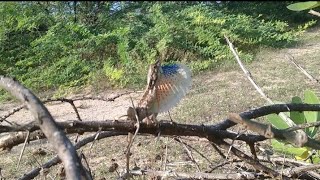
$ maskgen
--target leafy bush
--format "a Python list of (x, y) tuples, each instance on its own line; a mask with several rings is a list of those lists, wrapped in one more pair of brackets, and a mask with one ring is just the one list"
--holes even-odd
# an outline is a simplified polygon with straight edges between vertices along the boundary
[[(155, 3), (143, 2), (80, 2), (65, 2), (8, 2), (0, 4), (0, 15), (4, 17), (0, 21), (0, 52), (2, 56), (0, 64), (0, 72), (9, 75), (14, 76), (29, 87), (37, 91), (85, 85), (92, 85), (93, 79), (103, 79), (92, 76), (102, 74), (94, 72), (103, 72), (107, 82), (112, 86), (123, 87), (140, 87), (145, 84), (147, 68), (150, 63), (154, 62), (157, 50), (167, 52), (165, 62), (183, 61), (189, 65), (195, 73), (216, 67), (227, 62), (233, 58), (224, 40), (224, 35), (228, 36), (236, 45), (241, 56), (247, 61), (252, 61), (255, 49), (260, 46), (282, 47), (296, 41), (305, 29), (313, 25), (315, 21), (306, 20), (297, 27), (291, 27), (287, 22), (271, 18), (267, 15), (256, 16), (247, 12), (253, 10), (242, 8), (243, 12), (232, 13), (233, 3), (197, 2), (188, 3), (178, 2), (159, 2)], [(256, 6), (254, 12), (261, 10)]]
[[(301, 147), (302, 148), (293, 147), (292, 145), (286, 144), (277, 140), (271, 139), (272, 145), (275, 150), (284, 154), (294, 155), (298, 160), (305, 160), (310, 161), (311, 159), (306, 159), (311, 155), (313, 151), (311, 148)], [(295, 112), (285, 113), (297, 125), (306, 123), (310, 123), (320, 121), (320, 112), (312, 111), (306, 111), (302, 112)], [(314, 104), (320, 104), (320, 101), (313, 91), (307, 89), (304, 93), (304, 99), (297, 96), (292, 98), (292, 103), (301, 104), (301, 103)], [(271, 114), (266, 117), (272, 125), (279, 129), (285, 129), (290, 127), (281, 117), (275, 114)], [(304, 130), (310, 138), (315, 138), (318, 128), (314, 127), (304, 128)], [(320, 162), (320, 158), (317, 156), (311, 156), (313, 162), (318, 163)]]

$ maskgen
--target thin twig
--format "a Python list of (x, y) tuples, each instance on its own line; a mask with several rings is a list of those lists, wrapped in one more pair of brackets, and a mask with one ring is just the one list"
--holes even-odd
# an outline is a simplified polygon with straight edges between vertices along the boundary
[(88, 172), (91, 178), (93, 177), (92, 174), (92, 172), (88, 162), (85, 155), (84, 156), (83, 152), (81, 152), (81, 158), (82, 160), (83, 158), (86, 165), (87, 170), (88, 168)]
[[(193, 151), (197, 153), (203, 158), (210, 164), (213, 165), (213, 163), (207, 158), (209, 157), (207, 157), (197, 149), (183, 141), (181, 141), (181, 143), (185, 144), (188, 148), (192, 149)], [(176, 136), (174, 139), (175, 140), (179, 142), (180, 142), (180, 140), (183, 138), (181, 137), (177, 138)]]
[(225, 158), (227, 160), (231, 151), (231, 147), (232, 148), (235, 141), (239, 136), (241, 136), (242, 133), (239, 133), (240, 129), (237, 134), (238, 134), (236, 138), (235, 136), (234, 140), (233, 138), (231, 144), (230, 145), (230, 149), (229, 147), (227, 154)]
[[(225, 36), (225, 38), (228, 44), (230, 49), (234, 55), (236, 59), (236, 60), (245, 74), (247, 78), (259, 93), (268, 103), (273, 104), (275, 103), (262, 91), (262, 90), (255, 82), (251, 74), (245, 67), (242, 63), (238, 55), (238, 54), (234, 48), (233, 44), (230, 42), (227, 36)], [(283, 113), (280, 113), (279, 116), (290, 126), (294, 126), (295, 124), (292, 120)]]
[(183, 146), (186, 151), (188, 156), (194, 164), (195, 164), (198, 171), (199, 172), (201, 172), (199, 165), (194, 158), (192, 154), (192, 153), (181, 139), (179, 139), (179, 141)]
[[(52, 102), (60, 101), (61, 102), (67, 102), (71, 104), (79, 120), (81, 119), (78, 111), (75, 107), (73, 102), (75, 101), (88, 100), (94, 100), (109, 101), (113, 101), (118, 98), (124, 95), (136, 92), (138, 93), (141, 91), (128, 91), (130, 92), (121, 93), (115, 96), (110, 98), (92, 97), (81, 97), (72, 99), (66, 98), (50, 98), (42, 100), (41, 100), (44, 104)], [(14, 124), (6, 120), (7, 118), (26, 107), (27, 106), (23, 105), (12, 109), (11, 112), (9, 112), (5, 115), (1, 117), (0, 118), (0, 122), (4, 121), (11, 125), (13, 125)]]
[(307, 13), (320, 17), (320, 13), (316, 11), (312, 10), (311, 10)]
[(1, 117), (0, 118), (0, 122), (4, 121), (11, 125), (13, 125), (13, 123), (10, 123), (12, 122), (6, 120), (7, 118), (19, 111), (25, 107), (25, 105), (23, 105), (12, 109), (11, 112), (10, 112), (7, 114)]
[(223, 159), (227, 159), (227, 156), (223, 154), (223, 153), (214, 143), (210, 142), (210, 143), (212, 146), (218, 153)]
[(165, 152), (165, 156), (163, 162), (164, 162), (163, 169), (165, 172), (166, 170), (167, 161), (168, 149), (168, 141), (169, 137), (166, 138), (166, 142), (165, 147), (166, 145)]
[(225, 164), (230, 164), (236, 162), (243, 162), (243, 160), (233, 159), (229, 159), (231, 160), (225, 160), (225, 161), (218, 164), (212, 167), (211, 168), (208, 172), (207, 170), (208, 173), (212, 173), (214, 170), (218, 168), (227, 165)]
[(320, 121), (316, 121), (318, 122), (314, 122), (302, 124), (296, 125), (292, 127), (290, 127), (286, 129), (284, 129), (285, 131), (290, 132), (295, 131), (301, 129), (303, 129), (311, 127), (319, 127), (320, 125)]
[(130, 131), (128, 135), (129, 140), (128, 147), (127, 145), (126, 158), (126, 175), (123, 177), (127, 178), (131, 177), (130, 176), (129, 161), (131, 152), (130, 154), (130, 151), (131, 147), (138, 132), (140, 128), (140, 124), (137, 112), (132, 99), (130, 95), (131, 104), (132, 102), (132, 107), (133, 107), (136, 119), (136, 125), (135, 123), (136, 128), (135, 132), (132, 137)]
[[(288, 177), (277, 172), (262, 164), (256, 160), (255, 160), (241, 151), (234, 147), (231, 147), (231, 150), (235, 156), (236, 155), (239, 158), (243, 160), (257, 169), (258, 169), (264, 172), (270, 176), (273, 177), (281, 177), (282, 179), (289, 180), (289, 178)], [(230, 144), (224, 141), (220, 141), (219, 143), (221, 147), (225, 148), (223, 149), (228, 149), (230, 148)], [(215, 141), (213, 138), (213, 142)]]
[(101, 130), (99, 130), (96, 134), (94, 141), (92, 142), (89, 148), (90, 148), (90, 153), (94, 144), (98, 138), (101, 132)]
[(20, 162), (22, 158), (26, 145), (27, 144), (30, 133), (30, 131), (27, 131), (27, 135), (25, 139), (25, 141), (22, 148), (19, 158), (17, 165), (17, 170), (19, 168)]
[(285, 54), (285, 55), (289, 61), (293, 64), (307, 77), (313, 82), (315, 82), (319, 83), (319, 80), (314, 77), (303, 68), (294, 61), (294, 57), (290, 54)]
[[(41, 169), (49, 168), (60, 163), (60, 160), (58, 156), (55, 156), (55, 157), (43, 164), (39, 167), (37, 167), (33, 169), (27, 173), (23, 175), (24, 176), (18, 179), (22, 180), (26, 180), (34, 178), (38, 175), (39, 175)], [(96, 134), (93, 135), (88, 137), (82, 140), (75, 144), (75, 148), (78, 149), (93, 141), (96, 137)], [(100, 139), (115, 136), (124, 135), (127, 133), (109, 132), (101, 132), (98, 138), (96, 139)]]

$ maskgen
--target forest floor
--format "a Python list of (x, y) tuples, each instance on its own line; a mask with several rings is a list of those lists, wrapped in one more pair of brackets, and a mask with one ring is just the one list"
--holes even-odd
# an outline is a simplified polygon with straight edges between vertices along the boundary
[[(267, 104), (248, 80), (237, 64), (232, 65), (194, 76), (192, 88), (187, 95), (170, 113), (173, 120), (180, 123), (197, 124), (213, 124), (225, 119), (231, 111), (237, 113), (259, 107)], [(319, 95), (320, 84), (311, 81), (288, 60), (287, 54), (293, 56), (296, 62), (316, 78), (320, 80), (320, 28), (315, 28), (305, 33), (299, 42), (293, 47), (282, 49), (268, 49), (262, 48), (252, 63), (244, 65), (251, 73), (253, 78), (271, 100), (282, 102), (290, 102), (292, 97), (297, 96), (303, 97), (304, 90), (312, 89)], [(132, 147), (131, 166), (135, 163), (136, 167), (158, 170), (168, 169), (183, 172), (197, 172), (196, 164), (189, 159), (187, 149), (171, 137), (138, 136)], [(116, 162), (119, 166), (119, 171), (123, 172), (125, 168), (125, 152), (127, 144), (127, 139), (124, 135), (98, 140), (91, 149), (88, 145), (82, 149), (94, 174), (95, 179), (114, 179), (118, 176), (116, 172), (109, 172), (108, 170), (112, 163)], [(9, 152), (4, 151), (0, 155), (0, 165), (2, 177), (6, 179), (17, 179), (30, 170), (44, 163), (55, 154), (46, 141), (40, 143), (32, 143), (26, 147), (19, 168), (17, 164), (22, 145), (15, 147)], [(131, 104), (130, 97), (136, 102), (142, 94), (141, 92), (134, 92), (122, 96), (110, 102), (97, 100), (84, 100), (76, 101), (75, 104), (83, 121), (98, 120), (114, 120), (125, 114), (127, 109)], [(194, 147), (211, 161), (204, 159), (200, 154), (193, 152), (194, 158), (202, 171), (209, 170), (211, 164), (218, 163), (221, 159), (210, 144), (199, 138), (187, 138), (182, 140)], [(46, 105), (50, 112), (57, 121), (76, 120), (77, 118), (70, 104), (66, 103), (48, 103)], [(27, 110), (22, 110), (7, 118), (8, 121), (23, 124), (34, 120)], [(19, 106), (19, 103), (5, 103), (0, 106), (0, 118), (14, 107)], [(129, 90), (121, 90), (115, 91), (107, 90), (93, 96), (112, 97)], [(57, 179), (58, 168), (54, 167), (46, 177)], [(41, 148), (47, 152), (46, 156), (34, 155), (33, 150)], [(170, 120), (168, 114), (161, 114), (157, 119)], [(78, 94), (68, 97), (69, 98), (91, 95), (89, 90), (87, 94)], [(36, 179), (44, 179), (44, 174)], [(69, 136), (73, 141), (75, 136)], [(84, 134), (81, 138), (90, 134)], [(167, 163), (162, 162), (165, 158)]]

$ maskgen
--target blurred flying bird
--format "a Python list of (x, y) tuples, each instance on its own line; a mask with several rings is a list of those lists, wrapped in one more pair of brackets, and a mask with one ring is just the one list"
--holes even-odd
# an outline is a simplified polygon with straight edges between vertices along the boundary
[[(147, 78), (147, 85), (143, 95), (138, 104), (136, 110), (139, 121), (141, 121), (147, 118), (147, 122), (151, 121), (156, 122), (156, 116), (160, 113), (166, 112), (178, 104), (182, 98), (186, 95), (190, 88), (192, 83), (191, 76), (191, 72), (189, 68), (185, 65), (177, 63), (178, 64), (161, 65), (161, 60), (158, 59), (154, 64), (150, 65)], [(127, 112), (128, 117), (133, 120), (137, 120), (136, 119), (134, 108), (130, 107)]]

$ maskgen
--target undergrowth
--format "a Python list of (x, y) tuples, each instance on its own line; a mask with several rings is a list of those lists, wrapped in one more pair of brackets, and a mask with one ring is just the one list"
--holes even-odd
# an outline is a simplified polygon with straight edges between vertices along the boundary
[[(259, 3), (247, 8), (243, 6), (237, 11), (233, 8), (240, 5), (232, 2), (195, 2), (191, 3), (179, 2), (150, 3), (146, 2), (78, 2), (68, 2), (6, 2), (0, 4), (0, 15), (5, 18), (0, 19), (0, 38), (1, 50), (0, 73), (15, 77), (26, 86), (36, 92), (41, 92), (49, 90), (57, 90), (56, 94), (64, 94), (75, 89), (89, 86), (96, 90), (103, 88), (140, 88), (145, 84), (148, 65), (155, 61), (156, 51), (166, 52), (165, 61), (170, 62), (180, 61), (187, 64), (194, 74), (213, 69), (230, 62), (233, 57), (224, 39), (224, 35), (228, 36), (233, 42), (239, 51), (241, 58), (247, 62), (251, 62), (257, 49), (261, 47), (284, 47), (294, 43), (305, 30), (317, 22), (300, 13), (294, 16), (304, 17), (304, 21), (293, 24), (286, 19), (277, 18), (276, 13), (280, 16), (280, 11), (265, 11), (261, 14), (254, 13), (263, 8), (282, 8), (281, 13), (288, 10), (284, 7), (289, 3), (280, 2), (266, 3), (259, 8)], [(1, 99), (8, 99), (7, 94), (1, 93)], [(73, 11), (75, 6), (78, 11)]]

